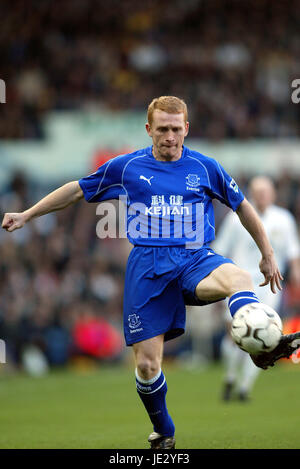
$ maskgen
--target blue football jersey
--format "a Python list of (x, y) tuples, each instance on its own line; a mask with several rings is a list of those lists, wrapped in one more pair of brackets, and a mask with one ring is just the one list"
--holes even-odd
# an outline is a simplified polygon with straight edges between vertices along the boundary
[(212, 199), (217, 199), (235, 211), (245, 197), (234, 180), (222, 167), (217, 161), (183, 146), (182, 157), (178, 160), (173, 162), (157, 161), (152, 154), (152, 146), (145, 148), (132, 153), (118, 156), (106, 162), (94, 173), (79, 180), (85, 199), (89, 202), (98, 202), (114, 199), (122, 199), (127, 208), (126, 225), (126, 233), (129, 239), (134, 245), (145, 246), (182, 246), (193, 249), (197, 249), (210, 243), (215, 237), (215, 225)]

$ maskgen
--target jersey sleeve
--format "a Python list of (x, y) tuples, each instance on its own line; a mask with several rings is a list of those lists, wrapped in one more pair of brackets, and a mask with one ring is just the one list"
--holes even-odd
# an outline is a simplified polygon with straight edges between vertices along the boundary
[(231, 177), (217, 161), (213, 160), (212, 161), (209, 172), (208, 173), (210, 190), (212, 198), (215, 198), (229, 207), (234, 211), (236, 210), (244, 199), (244, 195), (233, 178)]
[(106, 162), (106, 163), (99, 167), (97, 171), (87, 176), (82, 178), (78, 181), (84, 195), (85, 200), (90, 203), (94, 202), (98, 202), (106, 200), (116, 199), (121, 195), (126, 193), (122, 182), (123, 167), (122, 160), (118, 157), (116, 157)]

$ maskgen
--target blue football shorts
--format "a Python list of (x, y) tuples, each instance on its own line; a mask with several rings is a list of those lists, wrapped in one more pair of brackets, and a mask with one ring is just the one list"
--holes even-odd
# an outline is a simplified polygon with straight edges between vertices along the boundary
[(151, 247), (135, 246), (129, 255), (125, 277), (124, 298), (124, 311), (123, 322), (126, 345), (130, 345), (165, 333), (164, 340), (167, 341), (184, 333), (186, 320), (186, 312), (185, 305), (197, 305), (201, 306), (214, 302), (201, 301), (196, 297), (195, 292), (197, 284), (219, 266), (225, 263), (233, 263), (232, 260), (217, 254), (210, 247), (205, 247), (195, 250), (191, 250), (184, 247)]

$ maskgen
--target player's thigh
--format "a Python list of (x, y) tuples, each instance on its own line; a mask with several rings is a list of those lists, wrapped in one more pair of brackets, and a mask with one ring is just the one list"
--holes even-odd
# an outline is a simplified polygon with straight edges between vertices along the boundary
[(138, 342), (132, 345), (133, 349), (136, 366), (141, 377), (145, 379), (149, 379), (155, 375), (160, 369), (163, 355), (164, 341), (164, 333), (155, 337)]
[(253, 285), (250, 274), (234, 264), (229, 263), (225, 263), (215, 269), (206, 277), (197, 284), (195, 291), (197, 297), (202, 300), (212, 301), (231, 296), (233, 294), (238, 291), (247, 290), (253, 290)]

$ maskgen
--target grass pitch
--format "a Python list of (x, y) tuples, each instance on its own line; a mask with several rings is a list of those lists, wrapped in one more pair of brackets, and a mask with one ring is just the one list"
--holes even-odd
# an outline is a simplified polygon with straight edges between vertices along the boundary
[[(123, 449), (143, 449), (148, 447), (146, 439), (152, 428), (135, 390), (133, 368), (112, 366), (93, 369), (84, 373), (72, 370), (55, 371), (44, 377), (34, 378), (23, 375), (0, 375), (0, 448), (10, 448)], [(223, 370), (220, 365), (214, 365), (203, 371), (189, 371), (173, 365), (166, 365), (164, 369), (168, 384), (168, 406), (176, 426), (177, 449), (273, 449), (277, 448), (300, 449), (300, 365), (279, 364), (275, 368), (260, 374), (249, 403), (232, 402), (224, 404), (220, 399)]]

